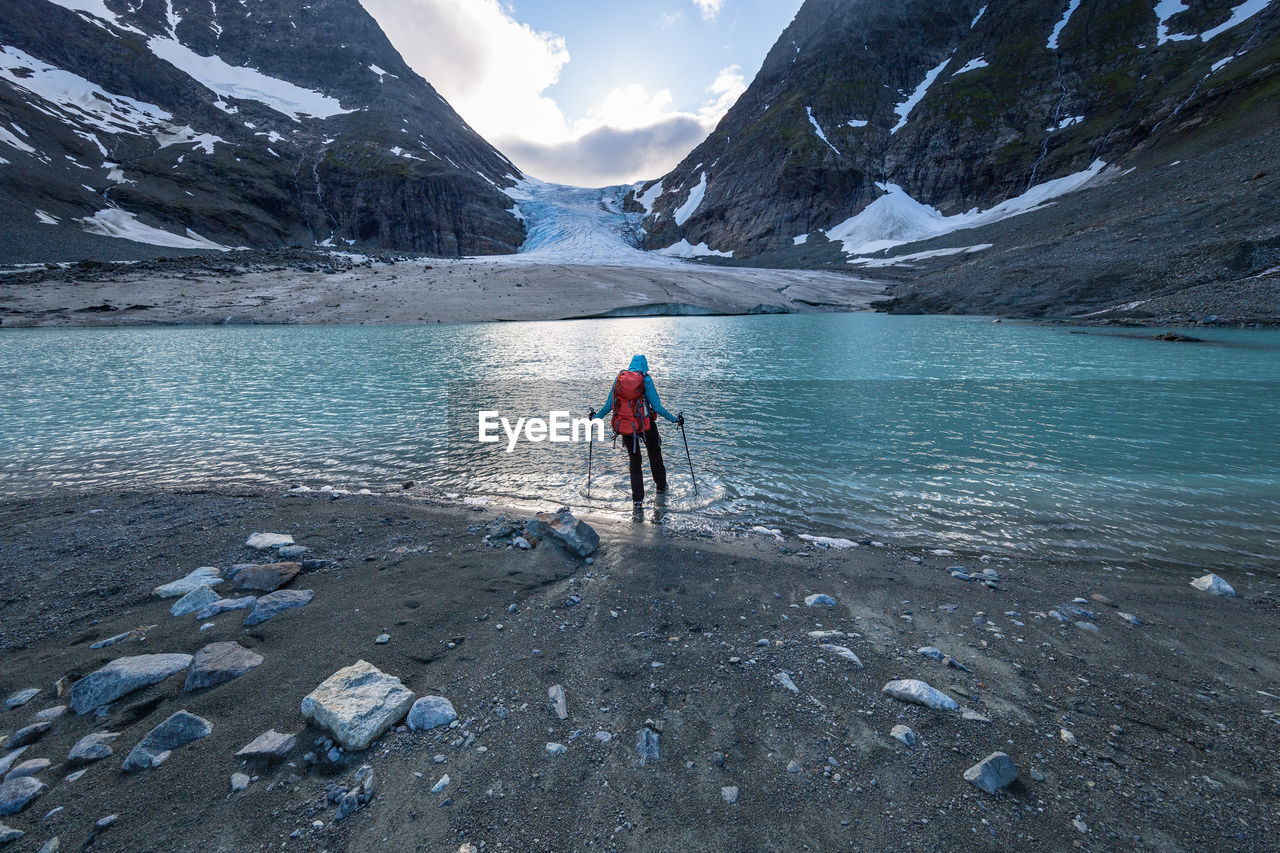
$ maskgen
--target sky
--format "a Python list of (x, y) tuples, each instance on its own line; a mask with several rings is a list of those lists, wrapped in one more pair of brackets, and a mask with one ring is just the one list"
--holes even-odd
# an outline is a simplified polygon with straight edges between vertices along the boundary
[(546, 181), (595, 187), (660, 177), (674, 166), (710, 132), (757, 72), (766, 54), (798, 10), (803, 0), (386, 0), (361, 0), (409, 65), (435, 87), (476, 131), (483, 135), (529, 175)]

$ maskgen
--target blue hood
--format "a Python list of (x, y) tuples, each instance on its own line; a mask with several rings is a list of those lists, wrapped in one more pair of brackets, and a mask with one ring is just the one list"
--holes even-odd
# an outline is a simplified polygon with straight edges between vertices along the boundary
[(648, 366), (646, 356), (638, 354), (633, 357), (630, 365), (629, 370), (644, 373), (648, 373)]

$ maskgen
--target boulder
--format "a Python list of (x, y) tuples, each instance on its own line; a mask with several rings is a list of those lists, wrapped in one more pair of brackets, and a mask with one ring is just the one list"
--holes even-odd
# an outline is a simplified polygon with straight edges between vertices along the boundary
[(1006, 753), (998, 751), (991, 754), (965, 771), (963, 775), (964, 779), (990, 795), (1013, 783), (1017, 778), (1017, 770), (1012, 760)]
[(302, 700), (301, 711), (304, 717), (333, 734), (335, 740), (348, 750), (362, 750), (404, 717), (414, 703), (415, 696), (395, 677), (382, 672), (368, 662), (361, 660), (336, 672)]
[(550, 539), (556, 541), (572, 554), (582, 557), (588, 556), (596, 551), (599, 545), (599, 537), (595, 530), (585, 523), (575, 518), (568, 508), (562, 508), (554, 513), (544, 512), (536, 514), (525, 526), (526, 533), (539, 539)]
[(191, 572), (187, 576), (155, 588), (152, 593), (162, 598), (179, 598), (203, 586), (213, 588), (224, 582), (218, 569), (213, 567), (200, 567)]
[(1235, 597), (1236, 593), (1229, 583), (1220, 577), (1213, 573), (1209, 573), (1191, 582), (1192, 586), (1200, 590), (1212, 593), (1213, 595), (1227, 597)]
[(70, 691), (72, 709), (82, 715), (138, 689), (158, 682), (189, 667), (193, 656), (184, 654), (148, 654), (119, 658), (75, 682)]
[(267, 550), (295, 544), (292, 535), (269, 533), (254, 533), (246, 541), (245, 545), (256, 550)]
[(19, 840), (25, 836), (25, 832), (8, 826), (0, 822), (0, 846), (6, 845), (11, 842)]
[(0, 783), (0, 817), (12, 815), (20, 812), (35, 799), (47, 789), (47, 785), (34, 777), (30, 776), (23, 776)]
[(47, 769), (52, 766), (52, 762), (46, 758), (35, 758), (20, 763), (7, 773), (3, 778), (5, 782), (25, 776), (34, 776)]
[(200, 586), (184, 595), (171, 608), (171, 615), (180, 616), (195, 612), (218, 600), (222, 597), (208, 586)]
[(921, 705), (932, 709), (953, 711), (958, 709), (958, 702), (922, 681), (914, 679), (900, 679), (888, 682), (882, 689), (883, 693), (902, 702)]
[(229, 578), (237, 590), (249, 590), (265, 592), (273, 592), (286, 584), (299, 574), (302, 569), (301, 564), (296, 562), (241, 565), (234, 566)]
[(283, 612), (305, 606), (314, 598), (314, 592), (310, 590), (278, 590), (258, 598), (242, 624), (247, 627), (266, 621)]
[(264, 760), (280, 760), (286, 757), (296, 748), (297, 736), (292, 734), (283, 734), (272, 729), (260, 735), (236, 753), (236, 757)]
[(252, 596), (247, 596), (230, 599), (220, 599), (202, 607), (195, 612), (197, 619), (204, 620), (228, 611), (252, 608), (258, 599)]
[(48, 720), (43, 720), (31, 724), (19, 730), (9, 738), (7, 745), (14, 748), (26, 746), (39, 740), (52, 728), (53, 722)]
[(211, 687), (237, 678), (260, 665), (265, 660), (262, 656), (234, 642), (220, 642), (207, 645), (198, 651), (190, 664), (184, 690), (191, 691)]
[(139, 744), (129, 753), (123, 764), (123, 771), (130, 771), (150, 768), (156, 766), (165, 760), (173, 749), (208, 736), (212, 731), (212, 724), (208, 721), (184, 710), (175, 713), (149, 732)]
[(0, 777), (3, 777), (17, 761), (29, 748), (28, 745), (14, 750), (0, 758)]
[(457, 714), (451, 702), (444, 697), (429, 695), (421, 698), (414, 702), (409, 712), (407, 723), (410, 729), (418, 731), (428, 730), (442, 726), (447, 725), (457, 719)]
[(68, 754), (67, 759), (68, 764), (75, 765), (87, 764), (107, 757), (114, 753), (110, 744), (119, 737), (119, 733), (107, 732), (95, 732), (81, 738), (72, 748)]
[(26, 704), (36, 697), (41, 692), (41, 688), (29, 688), (17, 692), (10, 696), (5, 702), (6, 709), (14, 709), (22, 706)]

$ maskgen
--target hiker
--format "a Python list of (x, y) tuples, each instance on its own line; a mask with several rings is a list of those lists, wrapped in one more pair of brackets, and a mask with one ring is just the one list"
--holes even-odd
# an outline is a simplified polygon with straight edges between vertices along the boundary
[[(677, 424), (684, 425), (683, 414), (675, 417), (662, 406), (652, 379), (648, 374), (647, 358), (643, 355), (635, 355), (628, 369), (620, 372), (611, 389), (608, 399), (598, 416), (605, 417), (612, 410), (612, 426), (615, 436), (621, 436), (628, 456), (633, 504), (637, 512), (641, 509), (644, 497), (644, 485), (640, 448), (642, 443), (646, 449), (659, 501), (664, 500), (667, 487), (666, 471), (662, 456), (659, 434), (652, 415), (656, 413)], [(597, 414), (593, 409), (589, 416), (593, 421)]]

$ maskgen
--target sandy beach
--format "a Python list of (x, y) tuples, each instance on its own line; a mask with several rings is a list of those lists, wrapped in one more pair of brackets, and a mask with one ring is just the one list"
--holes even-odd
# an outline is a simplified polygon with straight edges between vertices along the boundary
[[(547, 540), (529, 551), (484, 538), (503, 509), (454, 506), (414, 492), (388, 495), (228, 493), (67, 495), (0, 503), (4, 539), (0, 693), (41, 690), (21, 707), (0, 712), (0, 751), (43, 710), (69, 702), (56, 691), (121, 656), (196, 652), (208, 644), (234, 641), (264, 658), (256, 669), (215, 687), (186, 692), (181, 673), (128, 694), (96, 714), (64, 713), (16, 760), (49, 759), (36, 777), (48, 786), (25, 809), (0, 821), (26, 835), (4, 849), (32, 852), (57, 835), (63, 848), (100, 851), (385, 850), (442, 851), (984, 849), (1276, 849), (1280, 798), (1273, 753), (1280, 700), (1275, 574), (1222, 573), (1239, 597), (1218, 597), (1192, 587), (1188, 571), (1156, 566), (1057, 563), (876, 547), (826, 548), (788, 536), (680, 533), (671, 525), (589, 518), (602, 540), (591, 565)], [(325, 756), (327, 732), (306, 723), (299, 702), (327, 677), (363, 659), (417, 694), (445, 696), (460, 718), (451, 728), (387, 732), (366, 749)], [(152, 589), (196, 569), (284, 559), (245, 547), (253, 532), (289, 533), (313, 561), (284, 588), (314, 591), (311, 603), (246, 629), (240, 612), (175, 617)], [(208, 720), (213, 731), (152, 768), (125, 774), (121, 761), (150, 730), (181, 709)], [(1018, 781), (991, 795), (964, 780), (965, 770), (997, 750), (1010, 755)], [(66, 757), (79, 738), (96, 731), (118, 732), (113, 752), (71, 782)], [(881, 691), (893, 679), (921, 679), (957, 704), (953, 711), (906, 704)], [(235, 753), (267, 729), (297, 735), (297, 746), (277, 763), (246, 762)], [(341, 822), (326, 794), (349, 787), (366, 763), (377, 776), (376, 795)], [(93, 643), (140, 627), (144, 637), (93, 650)], [(640, 764), (637, 742), (654, 735), (659, 755)], [(568, 718), (555, 714), (547, 688), (562, 685)], [(913, 730), (914, 747), (890, 736), (899, 724)], [(250, 782), (233, 794), (232, 775), (243, 771)]]

